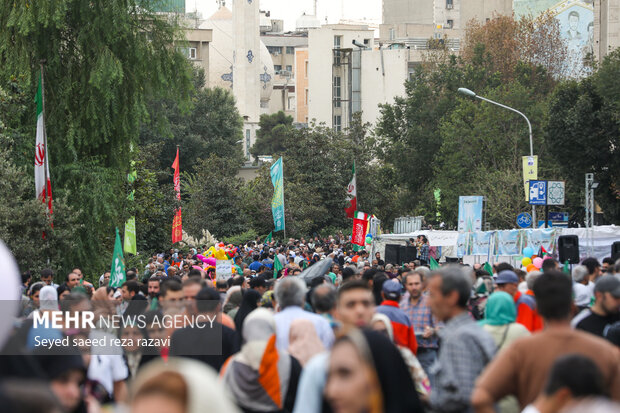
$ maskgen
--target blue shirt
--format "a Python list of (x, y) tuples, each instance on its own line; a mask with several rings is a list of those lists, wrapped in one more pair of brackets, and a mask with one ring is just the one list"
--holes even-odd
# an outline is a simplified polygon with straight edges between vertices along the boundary
[(259, 271), (259, 270), (262, 265), (259, 261), (254, 261), (249, 265), (249, 269), (252, 271)]

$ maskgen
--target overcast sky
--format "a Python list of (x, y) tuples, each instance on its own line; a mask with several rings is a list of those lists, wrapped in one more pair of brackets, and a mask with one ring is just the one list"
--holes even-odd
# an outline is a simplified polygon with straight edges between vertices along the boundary
[[(364, 19), (373, 21), (377, 23), (381, 22), (381, 0), (318, 0), (318, 14), (322, 23), (325, 23), (325, 17), (327, 17), (329, 23), (337, 23), (341, 18), (359, 20)], [(295, 21), (302, 13), (311, 14), (313, 13), (314, 0), (260, 0), (260, 6), (261, 10), (267, 10), (271, 11), (271, 17), (277, 19), (283, 19), (286, 31), (295, 29)], [(217, 10), (217, 0), (186, 0), (186, 11), (189, 12), (196, 10), (203, 14), (203, 18), (207, 18)], [(226, 6), (232, 10), (232, 0), (226, 0)]]

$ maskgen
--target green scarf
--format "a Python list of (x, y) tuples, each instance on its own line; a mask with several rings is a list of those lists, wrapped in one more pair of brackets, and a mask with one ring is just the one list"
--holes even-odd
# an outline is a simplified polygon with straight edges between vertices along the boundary
[(516, 308), (512, 296), (505, 292), (499, 291), (490, 295), (487, 301), (485, 309), (485, 318), (479, 321), (480, 326), (486, 324), (499, 326), (509, 324), (515, 322), (516, 318)]

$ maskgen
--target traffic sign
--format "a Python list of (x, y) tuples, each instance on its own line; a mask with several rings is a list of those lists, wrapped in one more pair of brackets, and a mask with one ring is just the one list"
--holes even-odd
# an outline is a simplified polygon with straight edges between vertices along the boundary
[(564, 205), (565, 201), (565, 181), (548, 181), (547, 188), (547, 205)]
[(553, 221), (559, 221), (561, 222), (568, 221), (569, 215), (568, 217), (568, 212), (549, 212), (548, 216), (548, 220)]
[(532, 222), (532, 216), (528, 213), (522, 213), (518, 215), (517, 220), (517, 225), (521, 228), (527, 228), (531, 226)]
[(547, 201), (547, 181), (537, 180), (529, 180), (529, 204), (536, 205), (546, 205)]

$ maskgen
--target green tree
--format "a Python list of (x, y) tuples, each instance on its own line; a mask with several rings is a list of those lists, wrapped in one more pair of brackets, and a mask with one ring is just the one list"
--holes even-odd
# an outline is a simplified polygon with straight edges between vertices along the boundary
[(261, 155), (272, 155), (283, 151), (286, 138), (291, 132), (293, 128), (293, 118), (287, 115), (282, 111), (271, 115), (265, 114), (261, 114), (259, 122), (259, 129), (257, 132), (257, 138), (255, 143), (250, 150), (251, 155), (256, 158)]

